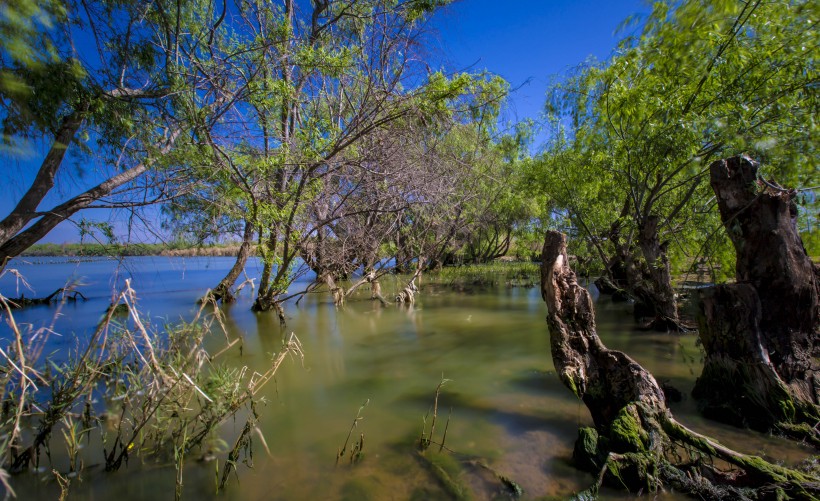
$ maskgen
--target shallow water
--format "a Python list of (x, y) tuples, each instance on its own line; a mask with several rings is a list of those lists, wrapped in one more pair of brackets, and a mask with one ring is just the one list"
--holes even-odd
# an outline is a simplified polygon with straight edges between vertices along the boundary
[[(289, 361), (280, 368), (275, 384), (265, 387), (260, 427), (270, 451), (269, 456), (257, 437), (253, 469), (242, 466), (221, 499), (266, 499), (450, 499), (414, 453), (424, 417), (432, 405), (436, 385), (446, 377), (439, 401), (438, 437), (450, 412), (446, 443), (460, 458), (480, 459), (524, 488), (524, 499), (565, 498), (589, 486), (593, 478), (572, 468), (569, 459), (578, 426), (592, 423), (584, 406), (557, 381), (550, 358), (544, 306), (536, 289), (497, 287), (458, 293), (426, 283), (416, 307), (379, 306), (363, 291), (343, 308), (335, 308), (327, 294), (308, 295), (299, 305), (287, 305), (288, 326), (283, 332), (274, 314), (252, 314), (250, 294), (224, 309), (229, 335), (242, 337), (244, 349), (232, 348), (225, 356), (226, 362), (263, 370), (287, 333), (294, 332), (302, 341), (306, 359)], [(152, 313), (156, 323), (193, 316), (196, 298), (217, 281), (232, 262), (230, 258), (154, 258), (127, 259), (119, 277), (130, 276), (143, 310)], [(598, 331), (606, 345), (627, 352), (655, 375), (688, 394), (701, 367), (694, 335), (676, 336), (635, 331), (627, 306), (602, 299), (597, 302)], [(90, 300), (62, 307), (54, 330), (81, 336), (103, 313), (116, 283), (110, 277), (117, 264), (109, 260), (86, 263), (16, 264), (41, 296), (50, 293), (72, 273), (89, 285), (83, 288)], [(103, 458), (87, 456), (81, 482), (72, 482), (71, 495), (77, 499), (170, 499), (174, 494), (174, 467), (133, 462), (118, 473), (107, 474), (92, 466)], [(740, 450), (795, 464), (810, 452), (788, 441), (719, 425), (697, 417), (691, 398), (673, 406), (677, 419)], [(184, 498), (215, 498), (215, 464), (192, 457), (185, 471)], [(21, 499), (55, 499), (59, 490), (48, 472), (15, 475), (11, 480)], [(365, 436), (364, 458), (357, 465), (335, 465), (336, 452), (343, 444), (359, 407), (368, 400), (353, 436)], [(461, 468), (461, 481), (471, 486), (474, 499), (497, 499), (498, 488), (480, 468)], [(57, 309), (37, 306), (17, 313), (18, 321), (47, 326)], [(232, 444), (245, 422), (241, 415), (223, 426), (223, 440)], [(0, 281), (0, 293), (15, 297), (14, 281), (8, 275)], [(386, 294), (396, 289), (398, 283), (391, 277), (381, 283)], [(69, 334), (54, 339), (55, 347), (75, 341)], [(623, 498), (626, 494), (606, 490), (604, 498)], [(57, 457), (54, 468), (68, 469)], [(678, 499), (673, 492), (658, 498)]]

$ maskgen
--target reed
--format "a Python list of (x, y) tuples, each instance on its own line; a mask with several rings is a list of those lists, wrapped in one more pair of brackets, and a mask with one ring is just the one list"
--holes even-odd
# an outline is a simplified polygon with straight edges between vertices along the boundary
[[(438, 403), (442, 387), (452, 380), (442, 378), (436, 388), (432, 407), (424, 417), (422, 431), (418, 443), (419, 450), (424, 451), (428, 449), (433, 442), (438, 412)], [(444, 449), (444, 441), (446, 438), (446, 433), (449, 426), (450, 416), (448, 415), (447, 421), (441, 442), (436, 445), (440, 446), (439, 450)], [(426, 430), (427, 420), (432, 413), (429, 435), (428, 437)], [(449, 414), (452, 414), (452, 407)]]
[[(84, 455), (100, 454), (81, 445), (83, 441), (101, 448), (105, 471), (117, 471), (132, 458), (174, 461), (176, 479), (175, 498), (181, 498), (184, 464), (193, 453), (213, 454), (212, 444), (218, 441), (217, 430), (221, 424), (245, 409), (251, 417), (227, 456), (218, 489), (222, 489), (243, 454), (252, 459), (252, 434), (256, 433), (265, 442), (256, 424), (258, 394), (288, 357), (303, 358), (301, 343), (292, 333), (264, 372), (258, 373), (243, 367), (232, 367), (220, 363), (219, 358), (237, 343), (228, 343), (212, 356), (204, 348), (205, 337), (224, 329), (220, 312), (213, 303), (203, 303), (193, 321), (155, 330), (144, 321), (137, 306), (137, 296), (129, 281), (85, 342), (78, 342), (65, 361), (55, 362), (43, 354), (53, 328), (34, 329), (16, 325), (10, 303), (0, 295), (0, 314), (12, 329), (13, 337), (0, 346), (0, 457), (2, 461), (0, 480), (9, 494), (14, 495), (11, 475), (39, 466), (44, 459), (50, 463), (63, 497), (67, 495), (72, 479), (84, 473)], [(54, 463), (53, 452), (68, 458), (68, 471), (61, 471)], [(92, 434), (100, 440), (90, 441)]]
[[(338, 466), (340, 459), (344, 457), (351, 439), (353, 431), (357, 428), (360, 421), (364, 419), (362, 415), (363, 410), (366, 408), (370, 401), (368, 398), (359, 408), (349, 430), (345, 441), (342, 447), (338, 451), (336, 457), (336, 466)], [(361, 433), (358, 441), (351, 448), (349, 456), (349, 463), (352, 465), (362, 458), (364, 443), (364, 433)]]

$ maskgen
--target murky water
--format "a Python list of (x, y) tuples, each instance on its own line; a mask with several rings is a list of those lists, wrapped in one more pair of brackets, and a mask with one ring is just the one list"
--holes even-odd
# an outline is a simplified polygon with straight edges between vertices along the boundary
[[(302, 339), (305, 361), (291, 360), (281, 367), (274, 384), (265, 387), (260, 427), (270, 455), (257, 437), (252, 470), (243, 466), (220, 499), (351, 499), (450, 499), (414, 451), (424, 416), (431, 408), (437, 383), (446, 378), (439, 400), (438, 437), (450, 412), (446, 443), (458, 459), (475, 459), (517, 482), (525, 491), (524, 499), (565, 498), (589, 486), (593, 478), (572, 468), (570, 457), (578, 426), (591, 424), (586, 409), (557, 380), (550, 360), (544, 307), (536, 288), (489, 288), (460, 293), (426, 283), (419, 304), (413, 307), (382, 306), (368, 300), (366, 291), (337, 310), (325, 294), (312, 295), (286, 309), (288, 324), (284, 332), (273, 314), (250, 313), (250, 294), (225, 309), (229, 335), (242, 337), (244, 349), (233, 348), (224, 358), (230, 363), (262, 370), (290, 331)], [(193, 315), (195, 299), (218, 280), (232, 261), (220, 258), (141, 258), (126, 260), (117, 280), (130, 276), (142, 309), (157, 317), (172, 320)], [(607, 346), (628, 352), (656, 376), (688, 394), (700, 369), (700, 354), (693, 335), (675, 336), (635, 331), (627, 306), (602, 299), (597, 304), (599, 332)], [(65, 334), (54, 343), (73, 343), (72, 331), (80, 337), (104, 312), (117, 281), (111, 280), (114, 262), (98, 261), (88, 263), (16, 264), (40, 295), (47, 295), (71, 274), (83, 280), (88, 301), (62, 307), (54, 329)], [(100, 472), (101, 457), (87, 456), (81, 481), (71, 483), (72, 499), (171, 499), (174, 491), (174, 467), (133, 462), (115, 474)], [(698, 417), (690, 398), (672, 407), (679, 420), (738, 449), (794, 464), (811, 452), (790, 442), (720, 425)], [(184, 473), (185, 499), (216, 498), (215, 464), (192, 457)], [(59, 490), (48, 472), (17, 475), (11, 479), (22, 499), (55, 499)], [(358, 410), (367, 400), (353, 437), (365, 434), (364, 458), (355, 465), (335, 465), (337, 450), (343, 445)], [(488, 482), (488, 470), (469, 465), (460, 469), (462, 482), (470, 486), (475, 499), (500, 499), (498, 482)], [(57, 309), (39, 306), (17, 313), (18, 321), (47, 326)], [(223, 426), (223, 439), (232, 444), (245, 422), (241, 416)], [(3, 295), (16, 296), (14, 279), (7, 275), (0, 284)], [(397, 287), (392, 278), (382, 281), (386, 294)], [(622, 493), (607, 490), (605, 498), (625, 497)], [(58, 458), (53, 466), (65, 470)], [(662, 498), (677, 499), (672, 492)]]

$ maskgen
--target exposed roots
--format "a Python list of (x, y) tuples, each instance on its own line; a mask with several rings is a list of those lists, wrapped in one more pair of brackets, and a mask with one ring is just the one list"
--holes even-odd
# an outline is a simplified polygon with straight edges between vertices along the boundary
[(669, 487), (703, 499), (793, 499), (808, 500), (820, 497), (820, 478), (813, 474), (771, 464), (759, 457), (741, 454), (687, 428), (676, 421), (666, 405), (663, 392), (651, 374), (624, 353), (606, 348), (595, 331), (594, 309), (588, 291), (578, 285), (575, 275), (568, 265), (565, 236), (556, 232), (549, 232), (545, 240), (542, 264), (542, 296), (547, 304), (551, 350), (556, 370), (561, 380), (589, 408), (595, 428), (581, 428), (574, 452), (574, 460), (579, 467), (598, 474), (598, 481), (588, 494), (593, 494), (602, 483), (636, 492), (653, 492)]

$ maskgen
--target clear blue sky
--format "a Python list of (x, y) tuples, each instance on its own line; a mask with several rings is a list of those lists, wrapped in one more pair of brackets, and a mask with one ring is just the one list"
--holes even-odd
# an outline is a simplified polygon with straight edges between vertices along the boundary
[(608, 58), (618, 41), (629, 33), (616, 33), (617, 29), (626, 18), (634, 14), (647, 15), (651, 9), (644, 0), (459, 0), (447, 8), (433, 20), (438, 33), (440, 49), (455, 69), (484, 69), (504, 77), (513, 88), (521, 87), (511, 96), (507, 119), (517, 121), (526, 118), (537, 118), (543, 108), (546, 90), (550, 83), (591, 56), (601, 60)]
[[(512, 122), (528, 118), (538, 119), (543, 107), (546, 89), (551, 83), (588, 58), (606, 59), (625, 33), (616, 33), (618, 26), (630, 15), (648, 13), (649, 9), (644, 0), (458, 0), (436, 15), (431, 24), (436, 33), (432, 36), (433, 46), (429, 49), (447, 62), (449, 71), (489, 71), (505, 78), (516, 91), (510, 97), (504, 119)], [(0, 218), (8, 213), (28, 186), (45, 152), (45, 145), (39, 144), (37, 150), (24, 157), (16, 157), (6, 152), (0, 153), (3, 181), (0, 187)], [(86, 175), (78, 181), (62, 175), (53, 195), (48, 197), (43, 205), (57, 203), (66, 196), (80, 193), (97, 182), (97, 165), (78, 166)], [(74, 225), (62, 223), (43, 241), (58, 243), (79, 241), (79, 233)], [(76, 214), (75, 219), (83, 217), (98, 220), (115, 218), (108, 212), (96, 211)], [(124, 233), (125, 223), (117, 223), (118, 233)], [(78, 172), (67, 164), (73, 161), (66, 157), (67, 170)]]

